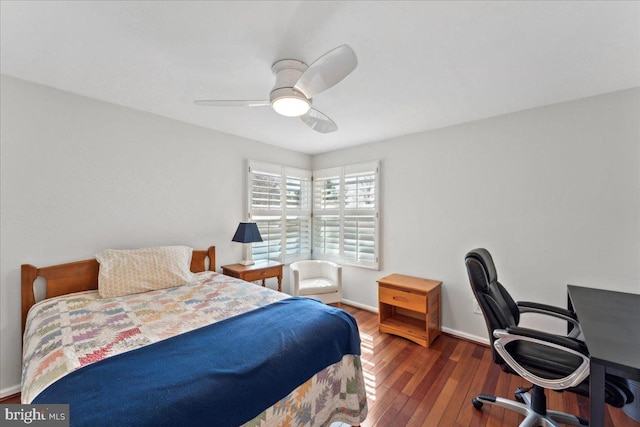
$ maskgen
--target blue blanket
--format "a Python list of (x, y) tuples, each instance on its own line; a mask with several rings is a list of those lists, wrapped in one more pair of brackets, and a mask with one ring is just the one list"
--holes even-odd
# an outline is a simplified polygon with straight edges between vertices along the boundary
[(360, 355), (360, 339), (356, 322), (347, 312), (305, 298), (290, 298), (136, 350), (117, 355), (74, 371), (46, 388), (32, 403), (70, 403), (70, 422), (72, 426), (182, 426), (238, 426), (250, 420), (286, 396), (298, 386), (326, 367), (341, 360), (345, 354)]

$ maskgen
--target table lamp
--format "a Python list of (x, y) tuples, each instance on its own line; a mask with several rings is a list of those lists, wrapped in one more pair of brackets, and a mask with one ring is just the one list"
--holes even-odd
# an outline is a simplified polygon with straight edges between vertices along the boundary
[(263, 241), (256, 223), (248, 222), (240, 222), (240, 223), (231, 241), (243, 243), (244, 259), (238, 263), (245, 266), (253, 265), (251, 243), (256, 242), (261, 242)]

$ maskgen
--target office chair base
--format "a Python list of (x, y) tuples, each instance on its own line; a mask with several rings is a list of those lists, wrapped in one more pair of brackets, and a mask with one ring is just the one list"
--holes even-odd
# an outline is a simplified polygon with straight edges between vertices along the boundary
[(524, 392), (520, 391), (518, 394), (523, 399), (524, 403), (489, 395), (479, 395), (471, 401), (476, 409), (480, 410), (484, 404), (492, 405), (516, 412), (526, 417), (518, 427), (560, 427), (559, 424), (564, 424), (578, 426), (588, 426), (588, 421), (579, 417), (569, 414), (557, 411), (547, 410), (545, 415), (538, 413), (533, 410), (531, 404), (531, 396), (529, 392)]

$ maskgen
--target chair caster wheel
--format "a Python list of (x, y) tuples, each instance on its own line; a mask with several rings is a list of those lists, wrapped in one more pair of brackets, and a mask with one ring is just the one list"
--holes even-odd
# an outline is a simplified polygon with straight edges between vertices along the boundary
[(483, 402), (479, 401), (477, 398), (473, 398), (472, 401), (472, 405), (473, 403), (474, 408), (480, 410), (483, 406)]
[(518, 387), (514, 394), (515, 399), (521, 403), (525, 403), (524, 398), (521, 396), (525, 393), (529, 392), (531, 389), (532, 388)]

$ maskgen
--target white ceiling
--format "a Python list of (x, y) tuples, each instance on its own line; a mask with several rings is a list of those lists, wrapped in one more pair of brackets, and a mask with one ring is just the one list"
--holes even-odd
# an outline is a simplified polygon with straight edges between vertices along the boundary
[[(306, 153), (313, 154), (569, 100), (640, 86), (640, 2), (587, 1), (495, 2), (308, 1), (214, 2), (162, 1), (51, 1), (31, 2), (2, 0), (0, 13), (1, 73), (60, 89)], [(195, 99), (267, 99), (274, 82), (270, 67), (277, 59), (294, 58), (308, 63), (342, 43), (354, 48), (360, 63), (354, 72), (336, 86), (314, 98), (314, 107), (334, 119), (340, 130), (331, 134), (317, 134), (297, 119), (280, 116), (270, 108), (199, 107), (192, 104)]]

